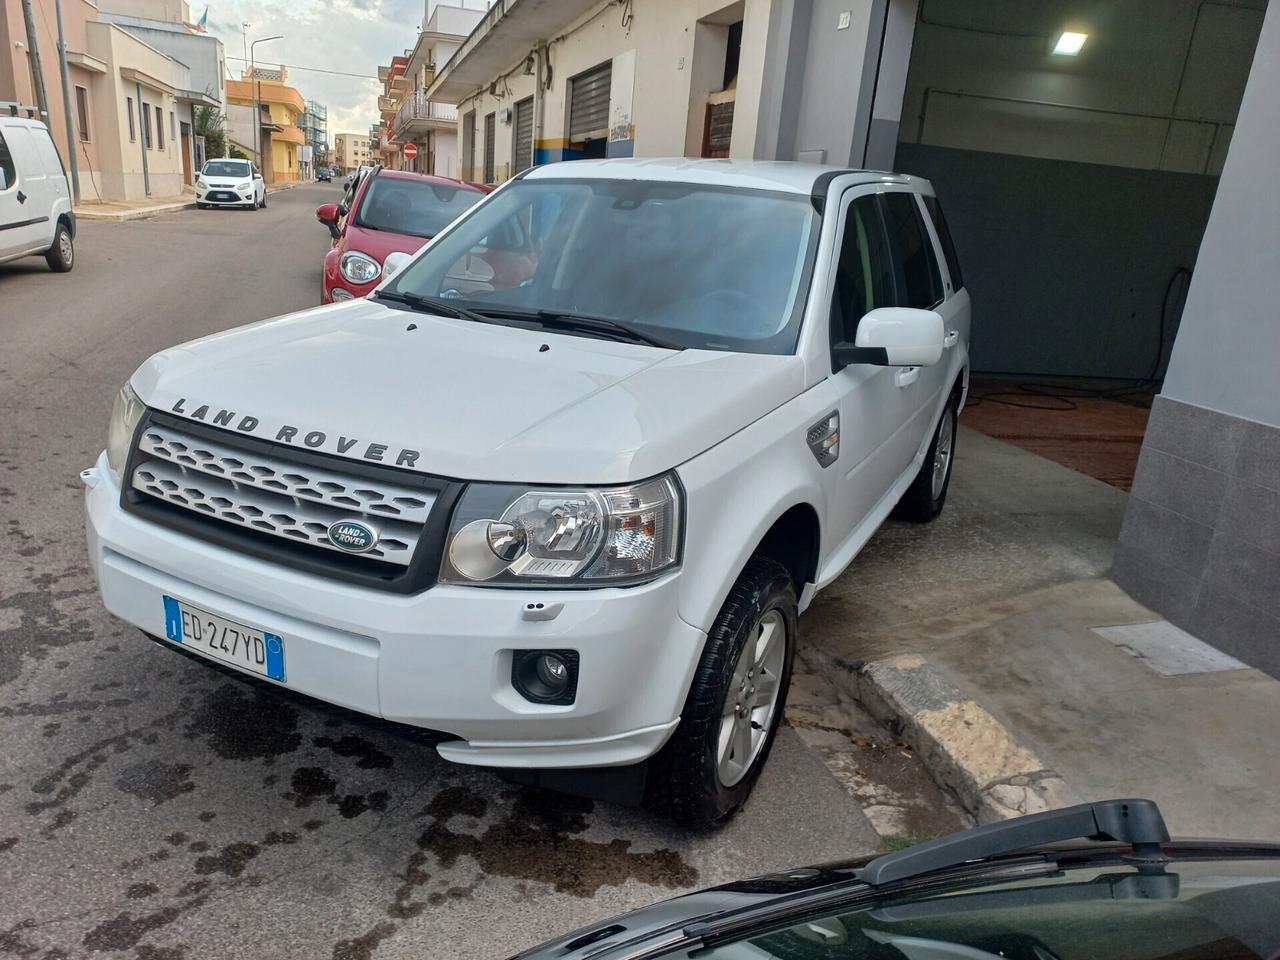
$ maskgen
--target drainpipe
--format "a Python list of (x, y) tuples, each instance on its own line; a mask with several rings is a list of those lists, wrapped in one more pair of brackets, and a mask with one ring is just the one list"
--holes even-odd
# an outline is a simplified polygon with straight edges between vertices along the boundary
[(531, 158), (531, 165), (537, 166), (538, 143), (541, 139), (543, 127), (543, 115), (545, 95), (543, 88), (543, 66), (546, 49), (545, 45), (534, 49), (536, 65), (535, 70), (536, 77), (533, 110), (534, 116), (533, 120), (534, 126), (532, 133)]
[(138, 106), (139, 134), (139, 140), (141, 148), (144, 183), (144, 192), (146, 196), (151, 196), (149, 181), (149, 170), (147, 157), (146, 126), (146, 108), (143, 102), (140, 82), (135, 82), (135, 92)]

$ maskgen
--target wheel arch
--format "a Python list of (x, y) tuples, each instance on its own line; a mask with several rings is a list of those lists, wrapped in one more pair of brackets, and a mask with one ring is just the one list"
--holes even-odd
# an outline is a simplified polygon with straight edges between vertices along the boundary
[(788, 570), (795, 586), (797, 599), (803, 594), (806, 585), (816, 582), (821, 542), (821, 525), (817, 511), (811, 503), (801, 502), (790, 507), (778, 516), (751, 552), (750, 557), (765, 556), (777, 561)]
[(75, 218), (70, 212), (64, 211), (59, 214), (56, 219), (56, 224), (67, 226), (68, 231), (74, 240), (76, 232), (76, 222)]

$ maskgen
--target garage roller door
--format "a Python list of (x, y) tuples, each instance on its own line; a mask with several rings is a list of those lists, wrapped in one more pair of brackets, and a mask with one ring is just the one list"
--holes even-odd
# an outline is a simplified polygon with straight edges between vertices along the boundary
[(532, 166), (533, 112), (533, 98), (528, 98), (514, 105), (514, 174)]
[(607, 136), (612, 65), (609, 61), (571, 79), (571, 95), (569, 137), (571, 141), (578, 142), (589, 139), (598, 139)]

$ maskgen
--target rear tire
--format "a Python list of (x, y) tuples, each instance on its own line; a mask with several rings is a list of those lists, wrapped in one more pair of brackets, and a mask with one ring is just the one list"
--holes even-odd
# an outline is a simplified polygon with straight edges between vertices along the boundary
[(786, 568), (772, 559), (754, 556), (738, 578), (711, 629), (677, 729), (662, 750), (650, 762), (647, 803), (651, 807), (682, 824), (705, 829), (725, 824), (745, 803), (766, 762), (785, 706), (797, 634), (798, 607), (794, 584)]
[(948, 399), (919, 472), (892, 512), (894, 517), (912, 522), (923, 523), (931, 522), (939, 515), (945, 503), (954, 462), (957, 419), (958, 393), (953, 393)]
[(66, 224), (59, 222), (56, 228), (54, 242), (45, 255), (46, 262), (51, 270), (55, 272), (68, 272), (74, 267), (74, 245), (70, 231)]
[(264, 191), (264, 193), (259, 206), (260, 209), (265, 209), (267, 206), (267, 197)]

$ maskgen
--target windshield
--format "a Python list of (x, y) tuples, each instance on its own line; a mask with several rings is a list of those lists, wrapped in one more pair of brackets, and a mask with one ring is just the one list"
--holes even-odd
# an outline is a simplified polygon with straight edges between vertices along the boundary
[(248, 162), (231, 160), (216, 160), (206, 162), (202, 172), (204, 176), (219, 177), (249, 177), (250, 169)]
[(588, 180), (522, 180), (503, 189), (425, 251), (393, 284), (393, 290), (422, 296), (451, 298), (478, 312), (508, 308), (608, 318), (686, 348), (781, 354), (794, 351), (817, 231), (817, 216), (806, 196), (675, 183), (592, 179)]
[(361, 202), (356, 221), (357, 225), (366, 228), (424, 237), (434, 236), (462, 213), (483, 199), (484, 194), (474, 190), (437, 183), (380, 176), (373, 178)]
[(710, 948), (684, 949), (662, 955), (666, 960), (938, 960), (1272, 960), (1280, 947), (1280, 863), (1264, 861), (1176, 863), (1166, 869), (1146, 872), (1124, 867), (1096, 870), (1073, 870), (1051, 878), (927, 894), (889, 895), (863, 907), (812, 915), (791, 926), (766, 931)]

